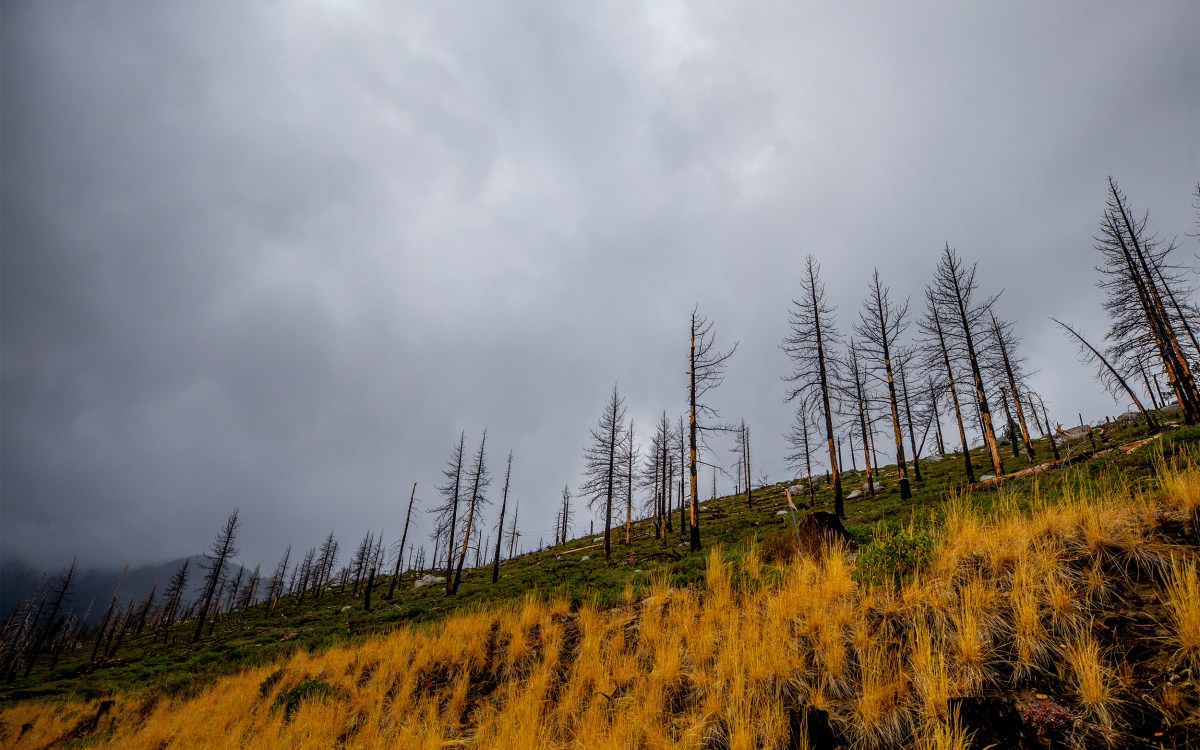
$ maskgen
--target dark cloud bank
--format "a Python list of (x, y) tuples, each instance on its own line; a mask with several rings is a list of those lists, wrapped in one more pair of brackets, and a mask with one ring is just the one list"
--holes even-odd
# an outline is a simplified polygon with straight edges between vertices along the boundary
[(76, 554), (90, 567), (167, 560), (203, 549), (232, 507), (242, 509), (244, 559), (270, 564), (288, 543), (307, 548), (333, 528), (346, 546), (370, 527), (397, 537), (410, 483), (425, 503), (460, 429), (472, 443), (487, 426), (494, 471), (511, 448), (526, 543), (547, 536), (559, 489), (579, 483), (582, 447), (615, 381), (640, 426), (683, 408), (687, 313), (698, 302), (724, 342), (741, 344), (715, 403), (755, 429), (757, 465), (775, 479), (784, 477), (783, 334), (804, 255), (817, 254), (843, 327), (856, 315), (873, 266), (900, 296), (918, 295), (946, 241), (977, 262), (1006, 317), (1017, 319), (1038, 387), (1061, 416), (1117, 412), (1045, 317), (1051, 314), (1103, 332), (1091, 245), (1111, 173), (1160, 232), (1196, 252), (1191, 191), (1200, 175), (1200, 10), (1194, 2), (864, 6), (753, 3), (718, 6), (615, 4), (5, 2), (2, 21), (2, 411), (0, 537), (4, 557), (57, 568)]

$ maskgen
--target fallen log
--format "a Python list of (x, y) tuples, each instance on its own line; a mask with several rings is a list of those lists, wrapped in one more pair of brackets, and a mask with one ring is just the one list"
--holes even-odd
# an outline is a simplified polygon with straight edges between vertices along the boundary
[(1158, 433), (1150, 437), (1118, 446), (1090, 453), (1082, 453), (1018, 471), (966, 485), (962, 488), (967, 490), (981, 489), (996, 486), (1008, 480), (1044, 473), (1051, 470), (1068, 466), (1090, 458), (1099, 457), (1118, 451), (1128, 454), (1134, 450), (1161, 437), (1162, 433)]

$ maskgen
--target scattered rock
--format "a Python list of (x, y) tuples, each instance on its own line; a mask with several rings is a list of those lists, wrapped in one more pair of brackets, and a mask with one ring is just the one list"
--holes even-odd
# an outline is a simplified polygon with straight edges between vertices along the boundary
[(589, 555), (585, 555), (580, 558), (581, 563), (590, 560), (590, 556)]
[(426, 574), (417, 580), (414, 584), (414, 589), (418, 589), (428, 587), (437, 584), (446, 582), (446, 578), (442, 576), (437, 576), (430, 574)]
[(298, 632), (292, 632), (279, 637), (280, 642), (285, 642), (294, 640), (298, 638)]
[(978, 481), (986, 481), (991, 480), (996, 478), (996, 476), (992, 474), (987, 474), (980, 476)]
[(635, 569), (633, 572), (636, 574), (645, 572), (641, 569)]
[(856, 490), (851, 493), (847, 495), (845, 499), (850, 500), (854, 500), (863, 497), (863, 492), (859, 490)]
[(778, 516), (783, 516), (787, 515), (788, 511), (786, 510), (780, 510), (775, 514)]
[(601, 536), (597, 536), (592, 539), (593, 542), (602, 542), (604, 538), (602, 534)]
[(352, 606), (349, 605), (343, 606), (340, 611), (340, 612), (344, 613), (352, 609)]

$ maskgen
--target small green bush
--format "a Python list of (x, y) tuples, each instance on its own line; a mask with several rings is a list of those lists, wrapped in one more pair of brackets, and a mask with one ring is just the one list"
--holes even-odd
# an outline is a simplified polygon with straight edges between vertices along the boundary
[(284, 675), (285, 670), (281, 668), (275, 670), (265, 678), (259, 687), (259, 697), (265, 697), (269, 694)]
[(872, 542), (860, 548), (853, 577), (861, 585), (878, 585), (889, 583), (897, 586), (911, 579), (915, 573), (928, 565), (934, 542), (927, 530), (911, 525), (903, 527), (893, 521), (880, 521), (875, 527)]
[(335, 688), (325, 680), (318, 677), (310, 677), (291, 688), (280, 693), (272, 704), (272, 710), (283, 709), (285, 722), (291, 718), (302, 702), (314, 698), (334, 696), (337, 692)]

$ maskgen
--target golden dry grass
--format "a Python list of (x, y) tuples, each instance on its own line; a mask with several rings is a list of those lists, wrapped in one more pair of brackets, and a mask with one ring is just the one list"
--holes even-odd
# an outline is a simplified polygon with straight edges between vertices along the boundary
[[(304, 654), (215, 681), (189, 696), (119, 697), (88, 746), (156, 750), (168, 748), (547, 748), (783, 748), (788, 742), (788, 708), (806, 706), (828, 711), (835, 730), (854, 748), (912, 747), (951, 750), (969, 746), (968, 733), (948, 706), (949, 699), (1009, 688), (1037, 677), (1058, 681), (1061, 699), (1079, 718), (1075, 738), (1119, 737), (1129, 684), (1100, 637), (1105, 607), (1127, 586), (1119, 576), (1141, 576), (1159, 564), (1161, 602), (1176, 659), (1200, 673), (1200, 586), (1194, 554), (1179, 546), (1171, 558), (1153, 534), (1164, 522), (1188, 523), (1200, 502), (1200, 473), (1190, 464), (1163, 468), (1160, 493), (1120, 491), (1102, 494), (1081, 489), (1060, 504), (1034, 497), (1031, 511), (1005, 507), (984, 516), (963, 496), (948, 502), (931, 563), (918, 579), (899, 586), (858, 587), (853, 580), (853, 555), (839, 546), (799, 558), (772, 572), (753, 547), (734, 565), (716, 548), (708, 553), (706, 586), (675, 589), (659, 578), (640, 601), (629, 590), (625, 605), (605, 610), (586, 602), (576, 608), (536, 600), (454, 616), (432, 627), (403, 629), (353, 645)], [(0, 711), (0, 743), (11, 748), (44, 747), (71, 737), (72, 730), (95, 713), (95, 703), (26, 701)], [(1165, 713), (1196, 700), (1196, 686), (1185, 679), (1153, 693)], [(315, 678), (330, 689), (300, 701), (291, 716), (277, 707), (281, 696)]]

